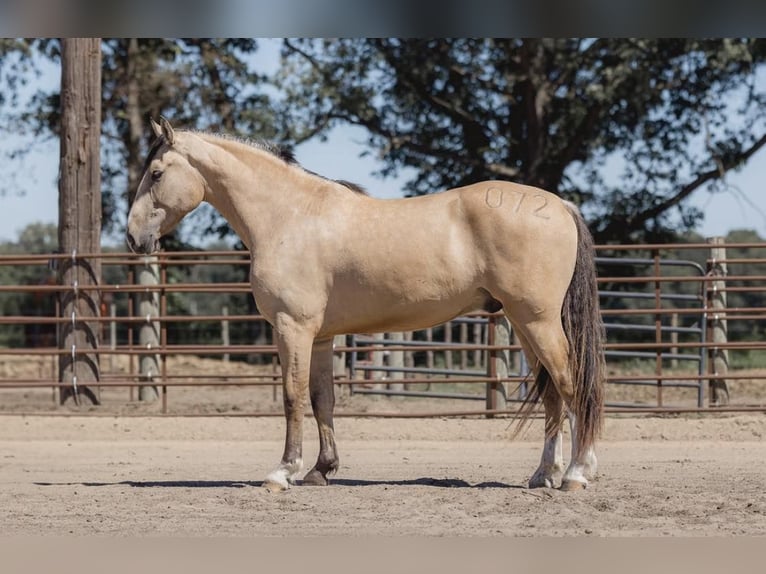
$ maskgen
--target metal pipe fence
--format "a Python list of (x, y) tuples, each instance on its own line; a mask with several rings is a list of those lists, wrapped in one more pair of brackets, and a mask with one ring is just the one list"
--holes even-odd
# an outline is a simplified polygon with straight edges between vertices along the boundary
[[(111, 393), (101, 401), (103, 410), (112, 402), (138, 403), (134, 391), (143, 387), (159, 389), (159, 413), (194, 414), (171, 406), (177, 393), (202, 389), (268, 389), (271, 404), (259, 403), (246, 411), (253, 415), (270, 415), (281, 410), (279, 365), (269, 326), (253, 307), (247, 275), (248, 253), (228, 251), (159, 253), (155, 260), (160, 272), (154, 285), (136, 285), (134, 270), (147, 258), (124, 253), (86, 254), (0, 255), (0, 307), (0, 412), (72, 412), (57, 406), (60, 392), (71, 383), (59, 381), (60, 361), (90, 354), (98, 357), (100, 377), (95, 390)], [(600, 296), (607, 337), (607, 405), (610, 412), (668, 412), (766, 410), (766, 243), (717, 244), (701, 244), (597, 246)], [(340, 415), (384, 416), (411, 415), (416, 407), (402, 408), (401, 397), (428, 408), (417, 411), (421, 416), (443, 416), (457, 413), (490, 416), (515, 413), (532, 385), (526, 360), (510, 329), (504, 336), (502, 314), (475, 313), (432, 328), (411, 333), (352, 335), (335, 341), (337, 393), (349, 399), (339, 406)], [(56, 266), (63, 260), (101, 258), (102, 282), (94, 287), (58, 284)], [(77, 318), (59, 316), (63, 297), (76, 297), (78, 290), (98, 289), (102, 305), (97, 315), (77, 324)], [(59, 348), (62, 328), (86, 328), (98, 344), (88, 349)], [(158, 308), (143, 316), (137, 312), (139, 297), (155, 293)], [(26, 403), (23, 391), (38, 392), (50, 389), (50, 404)], [(139, 330), (151, 325), (157, 330), (155, 342), (139, 345)], [(142, 372), (141, 357), (156, 357), (158, 369)], [(453, 400), (479, 406), (472, 409), (447, 407)], [(376, 411), (358, 405), (361, 399), (375, 400)], [(234, 404), (216, 414), (243, 414)], [(720, 256), (723, 247), (731, 257)]]

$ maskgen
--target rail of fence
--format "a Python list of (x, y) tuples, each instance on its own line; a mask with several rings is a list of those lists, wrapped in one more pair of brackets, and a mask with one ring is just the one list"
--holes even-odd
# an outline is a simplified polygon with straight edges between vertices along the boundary
[[(112, 403), (138, 405), (131, 413), (271, 415), (280, 413), (278, 365), (269, 327), (254, 308), (246, 279), (248, 259), (241, 251), (162, 253), (149, 259), (121, 253), (92, 255), (0, 255), (1, 276), (27, 278), (0, 282), (0, 412), (82, 412), (58, 406), (73, 382), (61, 371), (88, 356), (97, 356), (98, 380), (88, 383), (102, 408), (88, 408), (89, 413), (109, 412)], [(737, 411), (766, 409), (766, 243), (721, 244), (715, 240), (705, 244), (598, 246), (600, 300), (607, 334), (607, 407), (611, 412)], [(476, 313), (430, 329), (408, 333), (361, 335), (336, 338), (336, 382), (342, 398), (339, 415), (422, 416), (473, 414), (489, 416), (516, 412), (530, 385), (529, 368), (502, 314)], [(62, 299), (87, 295), (87, 288), (57, 284), (57, 264), (74, 258), (102, 259), (102, 283), (93, 289), (99, 310), (91, 317), (61, 316)], [(266, 401), (254, 402), (228, 394), (228, 404), (211, 412), (188, 398), (190, 391), (253, 388), (268, 391)], [(62, 328), (85, 329), (98, 344), (87, 348), (60, 348)], [(215, 391), (196, 400), (215, 402)], [(359, 403), (365, 397), (375, 401), (373, 407)], [(151, 403), (160, 407), (146, 410), (139, 406)], [(396, 401), (396, 397), (411, 397), (413, 401)]]

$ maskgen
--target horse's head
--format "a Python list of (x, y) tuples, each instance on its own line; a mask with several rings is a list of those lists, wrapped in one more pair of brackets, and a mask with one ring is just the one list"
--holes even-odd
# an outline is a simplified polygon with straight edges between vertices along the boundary
[(135, 198), (128, 215), (127, 232), (127, 244), (133, 252), (152, 253), (158, 249), (160, 237), (171, 231), (183, 217), (199, 205), (205, 197), (205, 181), (199, 171), (190, 164), (183, 147), (183, 133), (176, 134), (168, 121), (161, 117), (160, 126), (152, 120), (151, 125), (157, 139), (147, 159)]

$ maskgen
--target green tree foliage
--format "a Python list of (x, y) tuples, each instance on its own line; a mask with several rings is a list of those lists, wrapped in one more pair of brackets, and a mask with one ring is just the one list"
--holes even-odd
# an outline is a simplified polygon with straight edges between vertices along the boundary
[[(410, 194), (423, 194), (495, 177), (540, 186), (582, 205), (599, 241), (665, 240), (694, 225), (702, 216), (684, 201), (696, 190), (719, 181), (724, 173), (741, 165), (766, 142), (766, 94), (757, 79), (766, 56), (764, 40), (508, 39), (371, 39), (307, 40), (285, 41), (282, 79), (292, 136), (297, 141), (320, 135), (341, 122), (366, 127), (369, 147), (384, 161), (383, 176), (408, 167), (415, 173), (407, 188)], [(617, 169), (622, 172), (619, 178), (607, 176)]]
[[(57, 226), (50, 224), (31, 224), (21, 231), (17, 241), (13, 242), (0, 243), (0, 255), (21, 255), (54, 253), (57, 248), (58, 237)], [(37, 292), (10, 292), (0, 293), (0, 313), (5, 316), (55, 317), (55, 297), (51, 292), (39, 291)], [(55, 346), (55, 325), (15, 324), (13, 325), (0, 325), (0, 346), (17, 347), (26, 346)], [(12, 263), (0, 265), (0, 284), (25, 286), (52, 285), (56, 284), (56, 273), (46, 260), (29, 266)]]

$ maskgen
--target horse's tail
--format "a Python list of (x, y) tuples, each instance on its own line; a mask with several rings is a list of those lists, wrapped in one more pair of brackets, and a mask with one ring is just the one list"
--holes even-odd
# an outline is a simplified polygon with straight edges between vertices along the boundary
[(574, 387), (574, 396), (571, 408), (576, 418), (575, 428), (579, 445), (592, 445), (601, 431), (603, 424), (605, 364), (603, 351), (604, 329), (600, 312), (593, 238), (577, 207), (569, 202), (565, 202), (576, 224), (578, 236), (577, 254), (574, 272), (562, 306), (562, 323), (569, 345), (569, 364)]
[[(600, 432), (603, 424), (604, 382), (605, 368), (603, 351), (604, 329), (600, 314), (593, 238), (577, 207), (569, 202), (565, 202), (575, 222), (578, 236), (576, 261), (573, 275), (564, 298), (561, 315), (562, 325), (569, 344), (569, 366), (574, 388), (574, 397), (570, 407), (576, 419), (575, 429), (581, 446), (592, 445)], [(538, 363), (534, 387), (525, 400), (519, 412), (520, 421), (516, 432), (520, 431), (524, 421), (528, 419), (535, 405), (547, 392), (557, 392), (546, 367)], [(560, 421), (551, 421), (551, 427), (546, 429), (546, 435), (558, 428)]]

